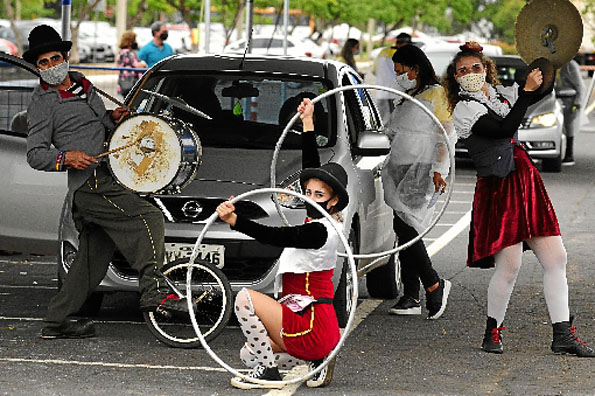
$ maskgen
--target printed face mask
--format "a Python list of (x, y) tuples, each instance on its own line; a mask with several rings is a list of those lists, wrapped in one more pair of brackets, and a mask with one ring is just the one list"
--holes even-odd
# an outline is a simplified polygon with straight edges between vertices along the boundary
[[(323, 217), (323, 214), (312, 205), (306, 202), (306, 206), (307, 216), (314, 219), (318, 219)], [(328, 200), (323, 202), (317, 202), (320, 206), (328, 212), (327, 206), (330, 201), (332, 198)]]
[(46, 83), (50, 85), (57, 85), (63, 82), (66, 77), (68, 73), (69, 67), (69, 61), (65, 61), (60, 64), (48, 69), (42, 70), (40, 69), (39, 71), (41, 79)]
[(415, 88), (417, 84), (417, 80), (415, 79), (410, 79), (407, 73), (403, 73), (401, 74), (396, 76), (396, 82), (398, 86), (399, 87), (400, 87), (402, 91), (407, 91), (411, 90)]
[(457, 81), (464, 90), (471, 92), (476, 92), (480, 90), (484, 85), (486, 76), (485, 72), (480, 73), (469, 73), (457, 78)]

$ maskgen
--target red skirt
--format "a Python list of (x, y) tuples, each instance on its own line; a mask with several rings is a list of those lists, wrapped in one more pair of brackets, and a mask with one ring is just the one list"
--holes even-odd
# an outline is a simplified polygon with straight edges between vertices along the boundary
[[(340, 341), (340, 332), (333, 304), (314, 303), (299, 314), (292, 311), (286, 306), (282, 306), (282, 330), (283, 340), (289, 354), (303, 360), (311, 361), (321, 359), (328, 355)], [(287, 273), (283, 275), (283, 295), (294, 293), (306, 295), (308, 289), (313, 297), (325, 297), (332, 298), (334, 294), (334, 287), (332, 281), (334, 269), (321, 271), (311, 272), (307, 274), (301, 274)], [(314, 310), (314, 314), (312, 322), (312, 310)]]
[(494, 254), (506, 247), (511, 246), (537, 236), (555, 236), (560, 235), (559, 225), (555, 212), (540, 175), (525, 151), (515, 146), (514, 153), (515, 169), (505, 179), (493, 176), (478, 178), (475, 190), (469, 240), (467, 265), (472, 267), (489, 268), (494, 266)]

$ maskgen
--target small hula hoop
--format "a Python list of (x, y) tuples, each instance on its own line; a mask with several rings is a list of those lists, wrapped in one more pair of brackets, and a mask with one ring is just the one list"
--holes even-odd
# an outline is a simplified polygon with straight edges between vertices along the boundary
[[(450, 181), (447, 188), (446, 199), (441, 209), (434, 219), (426, 229), (416, 237), (404, 244), (398, 245), (394, 248), (390, 250), (366, 254), (353, 254), (354, 259), (366, 259), (379, 258), (360, 269), (360, 273), (365, 273), (367, 269), (374, 266), (379, 260), (409, 247), (423, 238), (437, 223), (444, 213), (451, 198), (452, 192), (452, 186), (455, 180), (455, 161), (454, 152), (448, 144), (448, 134), (436, 116), (418, 100), (405, 93), (395, 89), (377, 85), (367, 84), (338, 87), (324, 93), (311, 100), (313, 104), (317, 103), (323, 99), (336, 93), (348, 90), (365, 89), (373, 89), (390, 92), (400, 97), (410, 100), (424, 111), (438, 126), (447, 144), (446, 144), (449, 154), (451, 171), (449, 175)], [(299, 117), (300, 113), (296, 112), (296, 114), (292, 117), (283, 131), (275, 147), (270, 172), (271, 188), (276, 187), (276, 166), (281, 147), (290, 129)], [(275, 194), (274, 204), (285, 225), (289, 225), (288, 220), (282, 212), (281, 207)], [(348, 257), (343, 253), (338, 253), (338, 257)], [(288, 193), (289, 190), (284, 190), (283, 193)]]
[[(224, 368), (233, 375), (253, 383), (262, 384), (279, 384), (283, 386), (307, 380), (325, 368), (331, 359), (335, 357), (344, 343), (346, 338), (350, 332), (353, 324), (356, 309), (351, 310), (345, 329), (337, 345), (317, 368), (300, 377), (289, 380), (275, 381), (259, 380), (251, 378), (246, 375), (241, 373), (228, 365), (210, 348), (203, 336), (196, 320), (194, 308), (191, 299), (187, 299), (188, 307), (192, 324), (200, 343), (207, 352), (220, 366)], [(263, 188), (249, 191), (235, 197), (230, 201), (234, 203), (252, 195), (269, 193), (272, 194), (288, 194), (293, 195), (307, 202), (316, 208), (323, 216), (329, 220), (335, 231), (338, 235), (345, 249), (349, 264), (353, 280), (352, 307), (357, 307), (358, 290), (357, 271), (354, 257), (347, 240), (330, 215), (325, 211), (314, 201), (302, 194), (289, 190), (278, 188)], [(186, 295), (191, 297), (191, 280), (194, 260), (198, 251), (198, 247), (201, 243), (208, 229), (218, 217), (215, 211), (208, 219), (195, 244), (193, 253), (190, 259), (190, 265), (188, 266), (186, 282)]]

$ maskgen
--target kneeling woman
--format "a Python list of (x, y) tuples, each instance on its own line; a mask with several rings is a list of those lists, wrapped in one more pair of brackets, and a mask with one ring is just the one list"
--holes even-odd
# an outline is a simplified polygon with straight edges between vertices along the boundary
[[(308, 205), (306, 224), (292, 227), (271, 227), (256, 223), (235, 214), (233, 204), (229, 201), (220, 204), (217, 209), (218, 216), (234, 229), (265, 243), (285, 247), (279, 259), (279, 267), (275, 283), (275, 290), (281, 279), (283, 297), (289, 297), (282, 303), (262, 293), (244, 288), (236, 296), (235, 309), (241, 328), (248, 341), (240, 351), (240, 356), (245, 365), (253, 369), (250, 377), (262, 380), (282, 380), (277, 368), (288, 369), (309, 360), (311, 370), (318, 366), (340, 341), (339, 328), (333, 304), (334, 287), (332, 281), (340, 239), (331, 223), (318, 210)], [(303, 169), (299, 180), (305, 195), (318, 203), (340, 222), (340, 212), (348, 205), (347, 175), (342, 166), (336, 163), (330, 163), (320, 166), (313, 127), (314, 107), (309, 99), (304, 99), (298, 108), (303, 125)], [(322, 371), (307, 382), (308, 387), (326, 386), (331, 381), (334, 361), (331, 361)], [(244, 389), (265, 388), (274, 388), (279, 386), (250, 383), (235, 376), (231, 381), (233, 386)], [(307, 300), (302, 305), (295, 300)], [(315, 302), (307, 304), (313, 298)]]

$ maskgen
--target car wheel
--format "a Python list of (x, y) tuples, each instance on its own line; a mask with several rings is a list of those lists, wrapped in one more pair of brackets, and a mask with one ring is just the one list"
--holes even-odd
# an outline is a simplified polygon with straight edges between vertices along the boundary
[[(334, 298), (334, 306), (336, 313), (339, 327), (344, 328), (347, 324), (351, 310), (356, 308), (352, 306), (353, 288), (353, 278), (349, 266), (349, 262), (346, 258), (343, 262), (341, 276)], [(359, 244), (356, 230), (352, 228), (350, 232), (348, 241), (351, 249), (354, 254), (357, 254), (359, 250)]]
[(561, 153), (555, 158), (547, 159), (543, 159), (542, 162), (542, 170), (545, 172), (554, 172), (556, 173), (561, 172), (562, 168), (562, 153)]
[(393, 299), (397, 297), (400, 289), (401, 280), (400, 277), (400, 266), (398, 262), (397, 255), (393, 254), (389, 259), (388, 263), (369, 272), (366, 276), (366, 283), (368, 292), (371, 298), (388, 299)]

